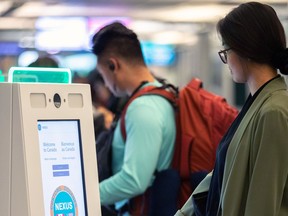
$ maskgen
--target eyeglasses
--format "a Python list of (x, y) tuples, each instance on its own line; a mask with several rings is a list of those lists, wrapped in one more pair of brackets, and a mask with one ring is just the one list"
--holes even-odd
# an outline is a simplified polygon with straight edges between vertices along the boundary
[(219, 51), (218, 53), (220, 58), (224, 64), (227, 64), (227, 53), (230, 49), (231, 51), (231, 48), (227, 48), (227, 49)]

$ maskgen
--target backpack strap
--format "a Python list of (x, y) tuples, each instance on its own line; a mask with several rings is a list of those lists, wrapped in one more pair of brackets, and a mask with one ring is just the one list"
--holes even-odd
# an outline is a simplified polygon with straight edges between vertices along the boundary
[(145, 87), (142, 89), (141, 89), (132, 96), (125, 105), (125, 106), (121, 114), (120, 121), (120, 128), (121, 132), (124, 142), (125, 142), (127, 137), (125, 125), (125, 117), (128, 107), (131, 103), (132, 101), (138, 97), (146, 95), (156, 95), (161, 96), (168, 100), (172, 105), (175, 108), (177, 108), (178, 94), (178, 88), (177, 88), (171, 84), (164, 84), (164, 85), (160, 87), (150, 86)]

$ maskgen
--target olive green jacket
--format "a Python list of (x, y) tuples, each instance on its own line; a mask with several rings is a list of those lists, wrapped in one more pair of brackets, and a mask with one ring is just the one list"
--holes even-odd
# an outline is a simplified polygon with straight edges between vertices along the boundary
[[(283, 78), (281, 77), (273, 80), (265, 86), (255, 100), (242, 120), (230, 144), (227, 152), (218, 215), (229, 216), (287, 216), (288, 214), (288, 96), (287, 87)], [(193, 208), (191, 196), (184, 206), (177, 212), (175, 216), (186, 216), (193, 215)], [(211, 173), (198, 186), (193, 193), (194, 194), (208, 190), (211, 177)]]

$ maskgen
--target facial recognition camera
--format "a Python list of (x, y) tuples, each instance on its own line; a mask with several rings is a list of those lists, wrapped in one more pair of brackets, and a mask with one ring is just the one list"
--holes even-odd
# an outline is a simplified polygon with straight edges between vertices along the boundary
[(57, 92), (55, 95), (54, 93), (53, 101), (56, 108), (59, 108), (61, 105), (61, 98), (59, 94)]

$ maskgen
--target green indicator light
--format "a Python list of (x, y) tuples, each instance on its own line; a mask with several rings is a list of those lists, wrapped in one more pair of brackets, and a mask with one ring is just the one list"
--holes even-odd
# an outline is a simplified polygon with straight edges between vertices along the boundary
[(71, 73), (70, 69), (66, 68), (59, 68), (29, 67), (11, 67), (8, 73), (8, 82), (27, 82), (48, 83), (71, 83)]

